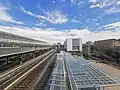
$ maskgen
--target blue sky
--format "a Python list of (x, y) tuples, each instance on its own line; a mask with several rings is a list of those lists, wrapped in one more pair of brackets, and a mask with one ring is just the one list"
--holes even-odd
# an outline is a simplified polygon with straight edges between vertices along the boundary
[(0, 15), (1, 13), (0, 20), (0, 29), (1, 31), (5, 31), (24, 36), (41, 40), (44, 40), (50, 42), (61, 42), (67, 37), (81, 37), (85, 40), (82, 41), (85, 42), (89, 40), (93, 41), (102, 39), (115, 38), (119, 38), (120, 36), (120, 0), (0, 0)]

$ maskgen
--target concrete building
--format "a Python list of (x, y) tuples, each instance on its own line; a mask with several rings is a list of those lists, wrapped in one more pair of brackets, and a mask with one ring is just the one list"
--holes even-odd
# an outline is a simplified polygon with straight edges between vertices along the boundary
[(84, 44), (83, 45), (83, 53), (89, 54), (93, 52), (93, 44), (94, 46), (93, 42), (89, 41)]
[(97, 47), (115, 47), (120, 46), (120, 41), (116, 39), (107, 39), (105, 40), (95, 41), (94, 45)]
[(64, 47), (66, 51), (72, 52), (73, 51), (77, 52), (78, 51), (82, 51), (82, 38), (67, 38), (64, 43)]

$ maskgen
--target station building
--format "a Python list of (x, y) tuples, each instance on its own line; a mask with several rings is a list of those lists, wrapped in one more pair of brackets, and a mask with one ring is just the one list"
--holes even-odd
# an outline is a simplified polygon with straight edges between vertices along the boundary
[(64, 47), (66, 51), (71, 52), (82, 52), (82, 38), (67, 38), (64, 43)]

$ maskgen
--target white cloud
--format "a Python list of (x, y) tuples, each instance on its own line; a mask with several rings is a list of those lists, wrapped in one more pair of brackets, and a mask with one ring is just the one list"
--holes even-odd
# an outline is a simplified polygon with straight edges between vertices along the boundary
[(83, 42), (89, 41), (93, 41), (105, 39), (116, 38), (120, 38), (120, 32), (119, 30), (111, 31), (106, 31), (92, 32), (87, 29), (81, 29), (83, 30), (75, 29), (65, 30), (59, 31), (51, 28), (45, 29), (40, 28), (36, 28), (32, 27), (34, 28), (18, 27), (12, 27), (4, 26), (0, 26), (0, 31), (4, 31), (15, 34), (31, 38), (39, 40), (47, 41), (49, 43), (61, 42), (63, 43), (66, 38), (71, 37), (81, 37), (83, 38)]
[(84, 1), (80, 0), (71, 0), (71, 4), (72, 3), (79, 6), (79, 5), (84, 4)]
[(37, 26), (46, 26), (48, 25), (41, 22), (39, 23), (34, 24)]
[(20, 21), (15, 21), (14, 19), (13, 23), (21, 24), (25, 24), (24, 23)]
[(74, 16), (74, 19), (71, 20), (72, 23), (78, 23), (85, 27), (86, 28), (88, 28), (88, 26), (79, 20), (76, 20)]
[(71, 2), (74, 2), (74, 0), (71, 0)]
[(76, 23), (80, 23), (82, 22), (74, 19), (70, 22)]
[[(54, 10), (50, 12), (46, 12), (41, 9), (40, 9), (43, 13), (45, 15), (42, 15), (38, 14), (40, 15), (36, 14), (32, 13), (32, 12), (27, 10), (23, 7), (20, 7), (21, 10), (25, 13), (29, 15), (39, 19), (43, 19), (51, 23), (56, 24), (60, 24), (68, 22), (68, 20), (67, 16), (63, 14), (63, 13), (58, 10)], [(38, 5), (37, 4), (37, 6), (38, 6)]]
[(120, 2), (120, 1), (118, 1), (117, 3), (119, 6)]
[(97, 8), (98, 6), (98, 8), (102, 7), (99, 3), (98, 4), (94, 4), (89, 7), (92, 8)]
[(99, 0), (89, 0), (89, 2), (93, 2), (94, 3), (98, 1)]
[(55, 3), (55, 0), (51, 1), (54, 3)]
[(110, 8), (105, 10), (105, 13), (109, 14), (116, 13), (120, 12), (120, 6), (118, 7), (114, 6)]
[(104, 8), (105, 9), (105, 13), (109, 14), (113, 13), (117, 13), (120, 12), (120, 0), (101, 0), (103, 1), (99, 0), (89, 0), (90, 4), (91, 2), (90, 8), (96, 8), (96, 7), (100, 8)]
[(99, 25), (99, 23), (96, 23), (96, 25)]
[(54, 12), (48, 12), (47, 15), (47, 19), (45, 20), (49, 20), (48, 21), (54, 24), (60, 23), (60, 24), (68, 22), (68, 20), (66, 16), (59, 11), (57, 10), (52, 11)]
[(116, 23), (109, 24), (102, 26), (104, 28), (108, 30), (120, 30), (120, 22), (114, 22)]
[(8, 22), (20, 24), (23, 24), (23, 22), (18, 21), (14, 20), (14, 19), (7, 11), (11, 9), (9, 8), (4, 5), (0, 3), (0, 22), (4, 22), (2, 21)]
[(112, 5), (117, 3), (119, 1), (117, 0), (90, 0), (88, 1), (92, 4), (90, 5), (96, 5), (96, 7), (98, 3), (99, 4), (99, 8), (103, 8), (108, 7)]
[(90, 5), (91, 3), (90, 8), (103, 8), (104, 7), (103, 2), (104, 1), (96, 0), (89, 0)]

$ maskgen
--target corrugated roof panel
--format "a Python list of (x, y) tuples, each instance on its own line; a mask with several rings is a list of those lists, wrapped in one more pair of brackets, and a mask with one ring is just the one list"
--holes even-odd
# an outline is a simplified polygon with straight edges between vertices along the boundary
[(64, 61), (64, 55), (65, 54), (61, 53), (57, 55), (57, 59), (54, 67), (52, 73), (49, 84), (49, 90), (66, 90), (65, 79), (65, 72), (64, 68), (65, 70)]
[(113, 77), (106, 74), (105, 72), (98, 68), (94, 66), (89, 62), (86, 62), (86, 61), (82, 59), (80, 60), (76, 59), (71, 55), (67, 53), (66, 52), (65, 59), (66, 57), (66, 62), (68, 73), (68, 75), (71, 81), (70, 80), (73, 90), (80, 90), (78, 89), (83, 90), (97, 90), (97, 87), (99, 87), (111, 85), (115, 85), (120, 84), (120, 82)]

